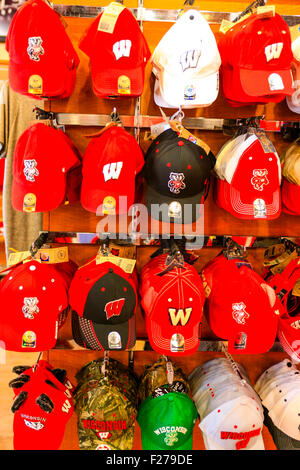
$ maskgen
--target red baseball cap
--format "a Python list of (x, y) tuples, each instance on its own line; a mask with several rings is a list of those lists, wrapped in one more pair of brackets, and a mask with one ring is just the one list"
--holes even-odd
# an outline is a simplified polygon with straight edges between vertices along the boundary
[[(87, 30), (79, 43), (79, 48), (90, 57), (91, 69), (91, 73), (94, 93), (102, 98), (119, 97), (133, 97), (142, 95), (144, 84), (144, 71), (151, 54), (149, 48), (137, 21), (131, 12), (125, 7), (113, 1), (104, 11), (100, 13)], [(110, 30), (108, 22), (110, 20), (112, 28)], [(110, 18), (106, 22), (106, 17)]]
[(274, 290), (253, 270), (251, 265), (243, 260), (235, 259), (229, 259), (222, 253), (207, 263), (201, 272), (207, 298), (207, 319), (212, 330), (218, 337), (228, 340), (228, 352), (235, 354), (256, 354), (268, 351), (272, 346), (276, 337), (280, 308)]
[(151, 347), (159, 353), (177, 356), (187, 355), (196, 352), (200, 344), (201, 322), (205, 296), (200, 276), (194, 267), (185, 262), (183, 266), (175, 266), (168, 270), (167, 257), (165, 253), (150, 260), (143, 268), (141, 272), (139, 286), (141, 298), (141, 304), (145, 313), (146, 328)]
[(6, 41), (6, 49), (9, 54), (9, 83), (12, 89), (19, 93), (35, 98), (64, 98), (71, 94), (75, 85), (76, 75), (79, 59), (67, 34), (58, 13), (45, 0), (28, 0), (19, 7), (11, 22)]
[[(114, 214), (127, 213), (130, 206), (134, 203), (135, 193), (135, 177), (142, 170), (144, 163), (144, 159), (143, 154), (135, 138), (120, 126), (111, 126), (99, 136), (93, 138), (90, 142), (84, 154), (82, 171), (83, 177), (81, 191), (81, 202), (83, 207), (87, 210), (95, 213)], [(120, 198), (124, 198), (124, 203)]]
[[(12, 195), (12, 204), (15, 209), (20, 211), (41, 212), (53, 210), (65, 202), (69, 194), (69, 199), (73, 202), (79, 199), (81, 183), (81, 163), (78, 152), (74, 151), (73, 145), (63, 131), (46, 125), (42, 123), (35, 123), (23, 132), (17, 142), (14, 153), (13, 172)], [(71, 175), (69, 173), (70, 170), (74, 170)], [(67, 181), (70, 185), (67, 189)], [(53, 191), (53, 185), (55, 185), (55, 191)]]
[(222, 62), (221, 70), (224, 96), (231, 100), (246, 103), (257, 102), (282, 101), (285, 96), (293, 94), (291, 67), (293, 56), (291, 46), (291, 36), (288, 26), (281, 16), (276, 13), (272, 16), (266, 17), (256, 12), (236, 24), (222, 36), (218, 44)]
[(276, 152), (271, 149), (265, 150), (257, 136), (253, 134), (243, 141), (234, 152), (230, 155), (227, 161), (224, 175), (224, 179), (217, 178), (214, 190), (214, 198), (217, 205), (226, 210), (236, 217), (242, 219), (274, 219), (280, 216), (281, 209), (281, 194), (280, 190), (281, 176), (281, 169), (279, 157)]
[(70, 305), (72, 309), (72, 326), (73, 336), (77, 344), (87, 349), (98, 350), (122, 350), (131, 349), (136, 343), (135, 313), (137, 305), (137, 296), (135, 275), (128, 274), (120, 267), (108, 261), (98, 265), (94, 257), (78, 269), (72, 281), (69, 292)]
[(68, 307), (68, 284), (64, 276), (60, 272), (55, 264), (45, 264), (32, 260), (12, 268), (0, 283), (0, 300), (1, 304), (0, 321), (0, 339), (5, 346), (6, 350), (23, 352), (46, 351), (54, 347), (56, 343), (58, 330), (59, 318)]
[(294, 362), (300, 363), (300, 296), (296, 295), (293, 291), (295, 284), (300, 278), (300, 257), (291, 260), (284, 270), (280, 273), (273, 275), (271, 271), (267, 270), (265, 276), (268, 282), (275, 292), (281, 303), (282, 313), (279, 319), (278, 330), (277, 334), (280, 342), (286, 352)]
[(14, 413), (14, 419), (13, 426), (14, 438), (13, 440), (14, 450), (58, 450), (63, 439), (66, 424), (73, 414), (74, 408), (72, 396), (70, 397), (66, 396), (66, 387), (57, 380), (49, 371), (38, 369), (32, 375), (30, 379), (20, 390), (20, 395), (21, 406)]

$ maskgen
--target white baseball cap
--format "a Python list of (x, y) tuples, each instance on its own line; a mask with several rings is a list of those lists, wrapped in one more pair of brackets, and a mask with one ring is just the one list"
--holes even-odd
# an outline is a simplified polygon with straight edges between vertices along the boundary
[(267, 411), (267, 417), (265, 423), (269, 430), (278, 449), (283, 450), (300, 449), (300, 371), (287, 359), (284, 360), (267, 369), (259, 378), (255, 385), (255, 389), (260, 396), (264, 407)]
[[(189, 382), (193, 396), (200, 418), (199, 426), (202, 432), (206, 450), (264, 450), (264, 445), (262, 434), (264, 416), (260, 399), (250, 384), (247, 374), (241, 366), (236, 364), (240, 376), (235, 372), (227, 359), (221, 361), (220, 358), (210, 361), (208, 366), (204, 365), (196, 368), (189, 376)], [(215, 373), (212, 372), (215, 364)]]
[(192, 108), (208, 106), (216, 100), (219, 90), (219, 71), (221, 60), (216, 41), (213, 33), (208, 23), (198, 10), (190, 9), (182, 15), (163, 37), (157, 46), (151, 58), (156, 81), (154, 92), (155, 103), (159, 106), (173, 108)]

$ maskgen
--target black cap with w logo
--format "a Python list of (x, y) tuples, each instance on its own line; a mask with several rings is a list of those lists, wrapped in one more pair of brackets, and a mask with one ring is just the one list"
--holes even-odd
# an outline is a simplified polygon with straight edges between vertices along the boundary
[(134, 345), (136, 340), (135, 325), (135, 313), (137, 302), (136, 286), (134, 277), (109, 261), (98, 265), (95, 257), (93, 259), (77, 271), (72, 282), (69, 293), (72, 312), (72, 325), (73, 337), (77, 344), (88, 349), (99, 350), (120, 350), (131, 349)]

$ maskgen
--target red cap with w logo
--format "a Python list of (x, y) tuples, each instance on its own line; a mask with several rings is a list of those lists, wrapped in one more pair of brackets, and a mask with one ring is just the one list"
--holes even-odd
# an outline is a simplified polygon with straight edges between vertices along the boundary
[(134, 345), (136, 340), (135, 325), (135, 312), (137, 303), (136, 284), (133, 276), (126, 273), (123, 269), (108, 261), (98, 265), (95, 256), (77, 271), (71, 284), (69, 292), (70, 303), (72, 310), (72, 325), (73, 335), (76, 343), (85, 348), (95, 350), (120, 350), (131, 349)]
[(184, 262), (182, 266), (174, 265), (172, 269), (168, 269), (167, 255), (163, 254), (152, 259), (145, 265), (141, 273), (140, 292), (142, 300), (141, 304), (145, 312), (146, 326), (150, 343), (153, 349), (159, 353), (177, 356), (191, 354), (198, 349), (200, 341), (200, 331), (202, 314), (205, 295), (200, 276), (194, 267)]

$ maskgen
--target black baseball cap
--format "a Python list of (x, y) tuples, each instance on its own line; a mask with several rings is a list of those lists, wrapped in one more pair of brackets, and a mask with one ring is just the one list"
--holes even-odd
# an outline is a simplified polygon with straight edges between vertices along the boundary
[[(210, 182), (210, 173), (215, 164), (215, 157), (209, 148), (203, 142), (203, 147), (191, 141), (181, 137), (171, 128), (162, 133), (153, 141), (146, 154), (145, 159), (144, 175), (146, 182), (146, 204), (152, 218), (175, 223), (192, 223), (200, 217), (200, 204), (204, 203), (208, 193)], [(163, 210), (158, 210), (158, 205), (164, 204)]]
[(86, 349), (99, 350), (125, 350), (130, 349), (135, 345), (136, 339), (135, 313), (137, 304), (136, 281), (133, 276), (109, 261), (98, 265), (94, 257), (90, 262), (78, 269), (72, 281), (69, 292), (69, 300), (72, 311), (72, 331), (75, 342)]

